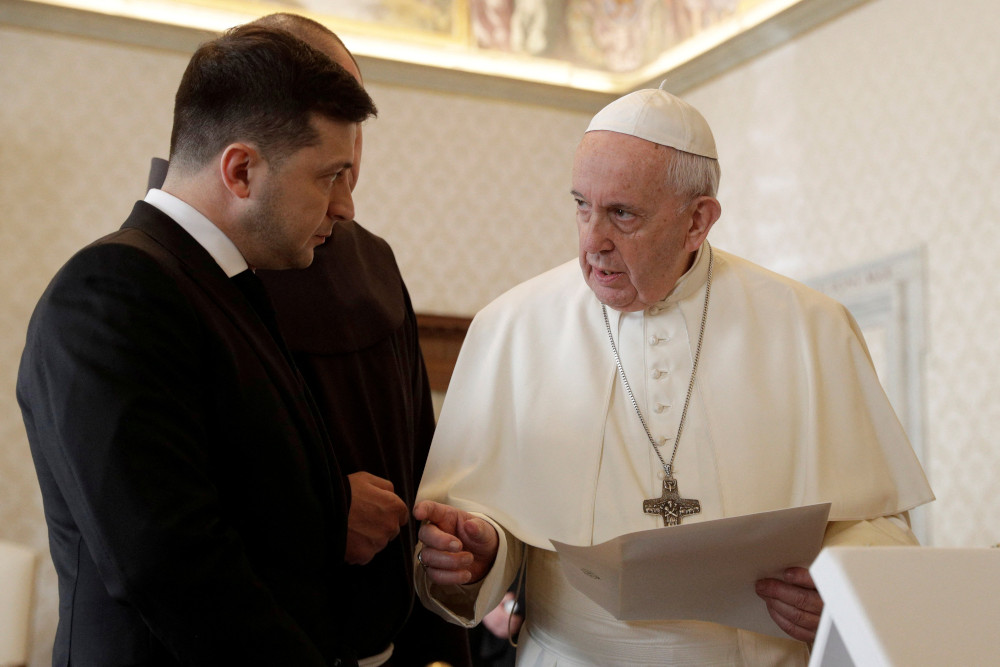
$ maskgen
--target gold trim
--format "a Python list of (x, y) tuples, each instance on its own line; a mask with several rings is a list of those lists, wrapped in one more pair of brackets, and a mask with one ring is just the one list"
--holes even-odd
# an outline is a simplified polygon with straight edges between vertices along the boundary
[[(656, 87), (665, 78), (669, 91), (680, 94), (869, 0), (767, 0), (749, 5), (745, 12), (668, 50), (657, 61), (632, 73), (614, 73), (585, 68), (568, 62), (473, 48), (468, 31), (468, 9), (466, 0), (455, 0), (455, 28), (450, 35), (435, 35), (303, 12), (333, 27), (359, 60), (366, 60), (365, 77), (370, 81), (491, 97), (511, 98), (533, 103), (593, 111), (625, 92), (646, 87)], [(197, 0), (182, 2), (175, 0), (0, 0), (0, 23), (186, 52), (220, 31), (272, 11), (282, 11), (282, 6), (247, 0)]]

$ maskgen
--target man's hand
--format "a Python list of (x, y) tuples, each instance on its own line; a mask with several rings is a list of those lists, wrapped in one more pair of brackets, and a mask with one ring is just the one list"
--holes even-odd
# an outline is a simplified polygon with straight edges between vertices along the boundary
[(365, 472), (357, 472), (347, 476), (350, 484), (351, 492), (351, 503), (348, 518), (348, 529), (345, 561), (350, 564), (362, 565), (367, 563), (393, 539), (399, 534), (401, 526), (405, 525), (409, 519), (408, 510), (404, 501), (393, 492), (393, 485), (390, 481)]
[(765, 601), (769, 614), (781, 630), (793, 638), (807, 643), (811, 645), (815, 638), (823, 606), (823, 602), (807, 569), (797, 567), (787, 569), (783, 574), (783, 580), (773, 579), (762, 579), (756, 582), (756, 593)]
[(430, 579), (437, 584), (464, 584), (477, 582), (485, 576), (493, 565), (499, 546), (499, 538), (495, 528), (487, 521), (450, 506), (430, 501), (422, 501), (415, 506), (413, 513), (414, 518), (425, 523), (421, 526), (418, 536), (423, 545), (419, 558)]

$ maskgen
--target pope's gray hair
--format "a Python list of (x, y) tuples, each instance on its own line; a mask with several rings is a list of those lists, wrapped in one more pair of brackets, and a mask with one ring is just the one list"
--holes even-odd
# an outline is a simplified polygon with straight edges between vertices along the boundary
[(701, 156), (670, 148), (666, 173), (666, 178), (672, 183), (686, 203), (700, 196), (716, 197), (721, 177), (721, 170), (718, 160)]

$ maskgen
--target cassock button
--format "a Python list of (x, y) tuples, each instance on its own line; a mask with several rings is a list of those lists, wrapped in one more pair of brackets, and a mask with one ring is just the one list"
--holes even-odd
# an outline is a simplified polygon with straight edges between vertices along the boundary
[(661, 413), (665, 410), (671, 406), (659, 403), (655, 406), (654, 411), (657, 413)]
[(652, 379), (658, 379), (663, 376), (668, 375), (670, 372), (662, 370), (656, 369), (651, 372)]
[(661, 340), (656, 336), (654, 335), (651, 335), (648, 340), (650, 346), (655, 345)]

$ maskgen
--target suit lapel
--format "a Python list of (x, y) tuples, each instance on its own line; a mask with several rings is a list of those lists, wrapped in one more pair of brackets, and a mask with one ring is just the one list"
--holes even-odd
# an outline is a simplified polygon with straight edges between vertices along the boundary
[(338, 522), (348, 504), (342, 475), (320, 413), (302, 377), (294, 366), (290, 364), (272, 335), (242, 292), (230, 279), (214, 259), (198, 242), (170, 217), (143, 201), (138, 201), (122, 228), (140, 231), (159, 245), (175, 259), (179, 270), (205, 293), (246, 339), (275, 385), (301, 433), (303, 445), (310, 449), (320, 467), (312, 470), (321, 477), (326, 488), (331, 492), (326, 499), (331, 532), (337, 536), (335, 549), (343, 550), (344, 526)]
[(138, 202), (122, 229), (133, 228), (141, 231), (152, 238), (175, 258), (180, 269), (212, 299), (217, 305), (240, 329), (266, 365), (280, 371), (275, 379), (282, 385), (298, 382), (282, 353), (279, 346), (243, 293), (232, 282), (210, 254), (189, 234), (167, 215), (145, 202)]
[(302, 400), (306, 389), (301, 376), (285, 356), (280, 346), (243, 293), (231, 280), (207, 251), (189, 234), (167, 215), (145, 202), (138, 202), (121, 229), (137, 229), (154, 240), (176, 259), (179, 269), (208, 296), (244, 336), (281, 392), (292, 411), (307, 417), (309, 422), (316, 422), (317, 414), (313, 409), (307, 397), (305, 405)]

